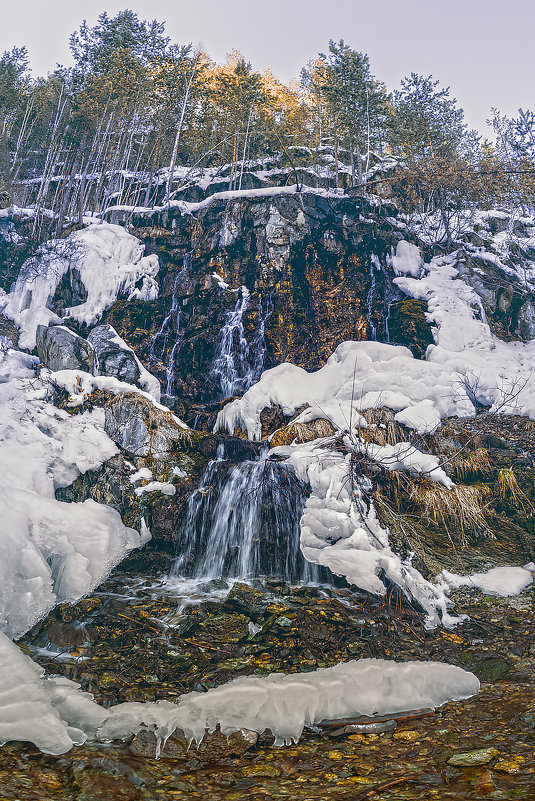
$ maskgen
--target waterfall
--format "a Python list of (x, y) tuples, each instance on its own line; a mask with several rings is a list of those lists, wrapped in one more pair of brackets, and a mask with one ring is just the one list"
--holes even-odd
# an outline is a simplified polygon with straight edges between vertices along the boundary
[[(399, 300), (401, 293), (393, 283), (391, 277), (376, 255), (372, 253), (370, 268), (370, 277), (371, 283), (370, 288), (367, 294), (367, 317), (370, 327), (372, 341), (382, 341), (388, 344), (392, 344), (390, 334), (389, 325), (390, 321), (391, 307), (393, 303)], [(373, 323), (372, 318), (374, 308), (374, 304), (378, 296), (382, 296), (381, 325), (383, 334), (379, 339), (377, 326)], [(380, 285), (377, 279), (378, 275), (380, 278)]]
[(367, 294), (367, 318), (370, 326), (371, 334), (371, 341), (377, 341), (377, 331), (376, 327), (372, 321), (373, 305), (375, 299), (376, 281), (375, 270), (381, 268), (377, 256), (373, 255), (371, 256), (370, 271), (370, 277), (371, 283), (370, 288)]
[(305, 502), (305, 487), (292, 470), (283, 464), (263, 459), (235, 464), (218, 457), (207, 466), (199, 488), (190, 497), (181, 534), (183, 549), (173, 568), (172, 577), (191, 577), (200, 581), (219, 578), (246, 579), (261, 576), (275, 577), (291, 582), (307, 582), (316, 579), (316, 568), (305, 560), (300, 549), (299, 521)]
[(216, 355), (212, 365), (211, 374), (218, 389), (220, 400), (244, 392), (259, 378), (264, 366), (265, 342), (265, 324), (273, 309), (271, 295), (266, 299), (265, 305), (260, 297), (258, 313), (258, 325), (253, 339), (248, 344), (245, 334), (243, 322), (250, 300), (250, 293), (246, 286), (242, 286), (239, 291), (239, 296), (233, 311), (227, 312), (224, 324), (219, 334), (216, 346)]
[(168, 356), (165, 367), (166, 376), (164, 396), (174, 397), (174, 360), (177, 348), (180, 342), (180, 330), (181, 314), (179, 290), (184, 276), (191, 266), (193, 252), (189, 252), (184, 256), (182, 269), (176, 275), (173, 286), (171, 307), (158, 332), (153, 336), (149, 356), (150, 362), (163, 361), (167, 354), (170, 339), (175, 338)]

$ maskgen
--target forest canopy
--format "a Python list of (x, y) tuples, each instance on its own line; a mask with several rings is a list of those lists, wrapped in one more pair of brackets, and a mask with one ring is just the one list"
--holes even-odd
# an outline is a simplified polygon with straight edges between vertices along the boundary
[(404, 212), (440, 210), (446, 216), (451, 207), (504, 205), (533, 209), (535, 190), (535, 115), (520, 108), (517, 118), (508, 118), (494, 108), (490, 113), (495, 138), (492, 144), (468, 128), (456, 99), (434, 77), (411, 73), (392, 91), (374, 74), (367, 54), (355, 50), (343, 40), (329, 42), (328, 52), (316, 54), (302, 69), (300, 81), (285, 85), (269, 71), (260, 73), (235, 50), (219, 65), (205, 52), (188, 43), (172, 43), (161, 22), (142, 20), (130, 9), (112, 16), (102, 12), (93, 28), (84, 21), (70, 38), (73, 67), (59, 66), (45, 78), (30, 76), (27, 49), (18, 46), (0, 56), (0, 206), (15, 202), (52, 212), (61, 228), (66, 219), (84, 213), (104, 213), (112, 204), (149, 205), (168, 203), (196, 171), (209, 169), (225, 178), (220, 188), (242, 189), (244, 170), (257, 161), (257, 168), (287, 170), (287, 183), (303, 183), (302, 169), (316, 169), (325, 184), (333, 189), (365, 186), (396, 201)]

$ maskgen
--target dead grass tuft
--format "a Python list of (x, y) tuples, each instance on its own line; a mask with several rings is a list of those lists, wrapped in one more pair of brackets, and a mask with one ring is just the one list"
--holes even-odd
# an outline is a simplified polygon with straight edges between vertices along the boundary
[(468, 479), (473, 479), (482, 478), (489, 475), (492, 471), (492, 466), (490, 460), (488, 451), (484, 448), (476, 448), (476, 449), (459, 453), (452, 459), (450, 463), (453, 470), (453, 476), (456, 481), (464, 481)]
[(279, 446), (289, 445), (293, 442), (300, 444), (320, 438), (330, 437), (335, 434), (335, 430), (332, 424), (327, 420), (323, 418), (319, 418), (308, 423), (296, 422), (291, 423), (286, 426), (275, 431), (270, 441), (271, 448)]

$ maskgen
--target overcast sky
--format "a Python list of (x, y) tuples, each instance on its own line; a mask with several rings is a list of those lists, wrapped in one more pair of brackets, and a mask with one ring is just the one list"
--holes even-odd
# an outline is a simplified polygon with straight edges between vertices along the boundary
[(68, 37), (85, 18), (91, 26), (104, 9), (111, 16), (126, 7), (131, 8), (142, 18), (165, 21), (167, 34), (178, 43), (201, 43), (215, 60), (220, 61), (235, 47), (260, 71), (270, 67), (275, 75), (285, 81), (298, 78), (301, 67), (319, 51), (327, 51), (329, 39), (343, 39), (354, 48), (369, 54), (372, 72), (391, 89), (398, 87), (401, 78), (412, 71), (437, 77), (443, 86), (448, 86), (463, 108), (469, 125), (490, 136), (491, 132), (484, 123), (493, 105), (509, 115), (516, 114), (518, 107), (535, 109), (535, 0), (350, 0), (133, 0), (129, 2), (72, 0), (1, 0), (0, 52), (17, 45), (27, 45), (34, 75), (44, 75), (58, 63), (71, 64)]

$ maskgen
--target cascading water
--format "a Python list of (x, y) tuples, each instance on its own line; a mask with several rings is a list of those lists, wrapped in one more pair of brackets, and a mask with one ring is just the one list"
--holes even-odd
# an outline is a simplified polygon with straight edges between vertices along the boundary
[(306, 499), (304, 486), (290, 469), (279, 463), (263, 459), (233, 464), (222, 458), (217, 458), (208, 465), (198, 490), (192, 494), (188, 503), (182, 534), (183, 549), (174, 566), (171, 578), (187, 577), (202, 581), (220, 578), (235, 580), (264, 576), (276, 577), (289, 582), (308, 582), (316, 579), (316, 568), (305, 560), (300, 550), (299, 523)]
[(400, 299), (401, 293), (392, 281), (391, 277), (376, 255), (372, 253), (370, 267), (370, 278), (371, 284), (367, 296), (367, 317), (370, 327), (371, 340), (376, 341), (379, 339), (378, 328), (373, 319), (374, 306), (379, 296), (381, 300), (381, 313), (380, 320), (382, 331), (381, 339), (379, 340), (391, 345), (391, 340), (389, 327), (392, 304), (396, 302)]
[[(181, 316), (179, 291), (184, 275), (190, 270), (193, 252), (189, 252), (184, 257), (182, 269), (176, 275), (173, 287), (171, 307), (159, 330), (152, 339), (149, 357), (151, 363), (167, 359), (165, 369), (166, 373), (165, 390), (164, 395), (170, 398), (174, 396), (174, 361), (177, 348), (180, 342), (180, 326)], [(174, 342), (168, 355), (167, 354), (170, 340), (174, 338)]]
[(258, 314), (258, 326), (253, 339), (249, 344), (246, 338), (243, 323), (250, 299), (248, 287), (242, 286), (239, 291), (239, 296), (233, 311), (227, 312), (225, 322), (220, 332), (216, 347), (216, 354), (211, 371), (214, 383), (218, 389), (220, 400), (246, 391), (259, 377), (263, 369), (265, 348), (265, 324), (272, 311), (271, 297), (267, 298), (264, 304), (260, 298)]

